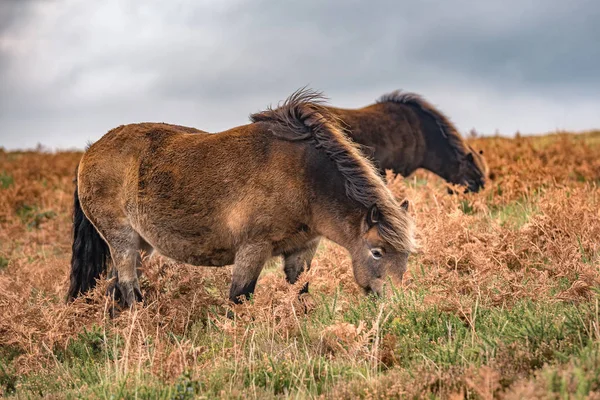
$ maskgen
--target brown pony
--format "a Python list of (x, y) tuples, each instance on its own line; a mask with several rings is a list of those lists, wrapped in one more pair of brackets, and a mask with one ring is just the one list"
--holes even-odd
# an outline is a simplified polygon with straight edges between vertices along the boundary
[(284, 255), (286, 279), (293, 284), (304, 269), (309, 267), (320, 237), (325, 237), (345, 247), (352, 257), (355, 280), (365, 291), (380, 294), (387, 275), (400, 280), (406, 268), (409, 253), (413, 250), (413, 223), (406, 210), (408, 203), (398, 204), (372, 165), (344, 134), (322, 103), (320, 94), (304, 89), (294, 93), (280, 107), (251, 115), (253, 123), (211, 135), (203, 135), (196, 129), (158, 123), (133, 124), (115, 128), (87, 149), (78, 166), (74, 203), (74, 241), (68, 297), (72, 299), (93, 287), (111, 260), (116, 281), (111, 291), (124, 307), (142, 299), (137, 276), (141, 250), (150, 253), (154, 250), (179, 262), (202, 266), (222, 266), (234, 264), (229, 300), (237, 302), (251, 294), (264, 264), (270, 257)]
[(346, 125), (348, 135), (363, 147), (363, 152), (371, 156), (383, 176), (386, 169), (391, 169), (395, 173), (406, 177), (419, 168), (424, 168), (440, 176), (450, 183), (466, 185), (468, 190), (476, 192), (485, 186), (488, 170), (482, 151), (476, 152), (464, 141), (455, 127), (445, 115), (417, 94), (399, 91), (395, 91), (381, 97), (376, 103), (359, 109), (344, 109), (329, 107), (330, 111), (343, 121)]

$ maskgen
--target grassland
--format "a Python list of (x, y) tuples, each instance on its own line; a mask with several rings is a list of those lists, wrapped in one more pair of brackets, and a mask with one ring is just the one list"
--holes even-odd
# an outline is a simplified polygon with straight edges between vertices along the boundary
[[(382, 299), (364, 298), (354, 283), (347, 253), (328, 241), (321, 246), (310, 272), (294, 288), (286, 284), (278, 261), (271, 262), (261, 276), (253, 301), (237, 307), (235, 320), (225, 318), (230, 269), (193, 268), (158, 257), (145, 261), (142, 287), (147, 303), (109, 319), (104, 280), (92, 294), (69, 305), (64, 304), (70, 257), (70, 217), (74, 170), (80, 153), (0, 152), (0, 394), (9, 398), (368, 398), (600, 398), (600, 131), (580, 135), (560, 134), (536, 137), (470, 139), (475, 148), (484, 150), (495, 179), (482, 193), (450, 196), (440, 179), (426, 172), (388, 183), (398, 198), (410, 198), (422, 250), (411, 258), (405, 283)], [(295, 293), (305, 280), (311, 281), (311, 293), (299, 300)]]

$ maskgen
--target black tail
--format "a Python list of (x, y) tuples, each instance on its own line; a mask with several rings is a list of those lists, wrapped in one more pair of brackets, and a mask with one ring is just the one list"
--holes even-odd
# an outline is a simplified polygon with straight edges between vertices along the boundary
[(82, 211), (78, 195), (78, 184), (75, 179), (74, 205), (73, 218), (73, 238), (70, 281), (70, 286), (68, 292), (68, 302), (74, 300), (79, 294), (84, 293), (95, 286), (97, 280), (105, 270), (110, 259), (110, 251), (107, 244), (93, 225)]

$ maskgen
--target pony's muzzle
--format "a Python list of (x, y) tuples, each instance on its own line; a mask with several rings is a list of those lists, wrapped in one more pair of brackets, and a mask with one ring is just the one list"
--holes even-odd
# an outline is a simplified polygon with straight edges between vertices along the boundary
[(369, 284), (364, 290), (366, 295), (373, 295), (377, 297), (382, 297), (384, 291), (383, 290), (384, 285), (385, 281), (382, 279), (373, 279)]
[(479, 192), (479, 191), (485, 187), (485, 180), (483, 179), (476, 181), (469, 181), (468, 186), (469, 191), (475, 193)]

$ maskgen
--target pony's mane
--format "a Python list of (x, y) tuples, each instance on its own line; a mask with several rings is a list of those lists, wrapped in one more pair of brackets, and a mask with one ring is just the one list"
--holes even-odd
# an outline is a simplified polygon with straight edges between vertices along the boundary
[(312, 140), (316, 148), (321, 149), (335, 164), (345, 181), (346, 195), (368, 209), (375, 204), (380, 211), (381, 219), (377, 226), (381, 237), (398, 251), (411, 251), (415, 249), (412, 220), (398, 204), (370, 161), (363, 156), (357, 144), (350, 140), (339, 125), (340, 121), (324, 105), (326, 98), (319, 92), (305, 88), (296, 91), (275, 109), (270, 107), (265, 111), (250, 115), (251, 122), (271, 122), (286, 128), (281, 131), (272, 131), (274, 135), (285, 140)]
[(416, 107), (434, 119), (440, 130), (443, 137), (447, 140), (449, 144), (459, 156), (465, 156), (469, 151), (463, 139), (454, 125), (447, 116), (427, 101), (420, 95), (415, 93), (396, 90), (390, 93), (382, 95), (376, 102), (381, 103), (390, 102), (408, 105)]

